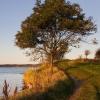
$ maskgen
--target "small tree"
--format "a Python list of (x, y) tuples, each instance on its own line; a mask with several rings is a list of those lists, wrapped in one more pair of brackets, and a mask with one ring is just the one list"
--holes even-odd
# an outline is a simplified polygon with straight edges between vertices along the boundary
[(72, 4), (69, 2), (64, 1), (66, 0), (44, 0), (46, 1), (42, 4), (39, 3), (39, 4), (34, 7), (33, 12), (30, 16), (26, 18), (26, 20), (22, 22), (21, 29), (16, 35), (16, 45), (21, 48), (23, 49), (27, 49), (30, 50), (26, 53), (34, 58), (34, 60), (40, 59), (40, 57), (42, 57), (48, 61), (52, 67), (55, 60), (57, 60), (62, 59), (65, 53), (69, 51), (68, 50), (70, 46), (74, 46), (76, 47), (79, 42), (80, 42), (82, 38), (91, 34), (96, 31), (96, 26), (93, 22), (91, 18), (86, 18), (85, 13), (84, 15), (83, 11), (78, 4)]
[(100, 49), (98, 49), (95, 54), (95, 58), (96, 60), (100, 60)]
[(86, 57), (86, 60), (89, 54), (90, 54), (90, 50), (85, 50), (85, 53), (84, 53)]

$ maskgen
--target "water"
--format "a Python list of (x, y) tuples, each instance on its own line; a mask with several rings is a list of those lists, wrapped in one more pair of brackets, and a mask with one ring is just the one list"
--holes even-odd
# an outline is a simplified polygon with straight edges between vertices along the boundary
[(18, 87), (18, 91), (20, 91), (22, 89), (23, 81), (23, 74), (27, 69), (27, 67), (0, 67), (0, 96), (4, 95), (2, 94), (2, 90), (4, 82), (4, 80), (8, 81), (6, 82), (9, 83), (10, 94), (12, 94), (16, 86)]

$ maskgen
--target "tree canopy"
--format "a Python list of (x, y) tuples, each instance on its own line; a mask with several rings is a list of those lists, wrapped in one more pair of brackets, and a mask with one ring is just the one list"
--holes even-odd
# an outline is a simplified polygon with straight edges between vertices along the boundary
[[(31, 54), (35, 57), (39, 58), (40, 57), (46, 58), (49, 62), (53, 62), (55, 60), (61, 59), (68, 50), (70, 46), (77, 46), (77, 45), (81, 40), (83, 38), (95, 32), (96, 30), (96, 26), (91, 17), (87, 18), (85, 15), (85, 14), (79, 4), (67, 2), (64, 0), (45, 0), (43, 3), (39, 2), (38, 3), (33, 9), (33, 10), (32, 14), (23, 21), (21, 25), (21, 31), (19, 31), (16, 35), (16, 45), (21, 48), (24, 49), (29, 49)], [(36, 0), (39, 1), (41, 0)]]

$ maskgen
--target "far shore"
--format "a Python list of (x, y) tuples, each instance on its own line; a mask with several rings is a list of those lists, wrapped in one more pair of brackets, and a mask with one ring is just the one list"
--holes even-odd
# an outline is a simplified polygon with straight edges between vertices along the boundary
[(38, 64), (0, 64), (0, 67), (38, 67), (40, 65)]

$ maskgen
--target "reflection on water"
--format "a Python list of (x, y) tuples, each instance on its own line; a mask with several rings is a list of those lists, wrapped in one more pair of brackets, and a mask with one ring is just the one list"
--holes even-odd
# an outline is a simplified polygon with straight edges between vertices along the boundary
[(2, 90), (4, 82), (4, 80), (8, 81), (6, 82), (9, 83), (9, 86), (11, 90), (11, 94), (16, 86), (17, 86), (19, 91), (20, 89), (21, 91), (23, 80), (23, 75), (24, 71), (28, 68), (26, 67), (20, 67), (22, 68), (18, 67), (0, 67), (0, 96), (2, 96)]

